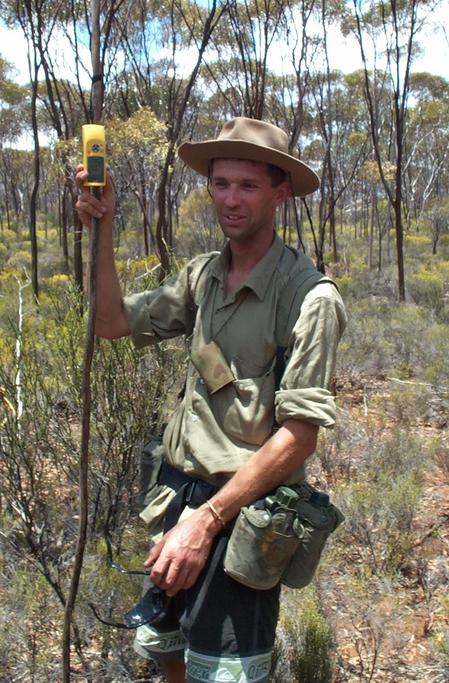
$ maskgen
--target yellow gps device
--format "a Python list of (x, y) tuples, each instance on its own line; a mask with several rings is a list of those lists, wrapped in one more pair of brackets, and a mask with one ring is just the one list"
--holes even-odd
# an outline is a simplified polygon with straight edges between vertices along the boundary
[(105, 169), (106, 165), (105, 160), (106, 153), (105, 144), (105, 133), (104, 126), (96, 124), (87, 124), (82, 126), (83, 160), (83, 164), (88, 173), (88, 180), (84, 185), (95, 187), (106, 185), (106, 178)]

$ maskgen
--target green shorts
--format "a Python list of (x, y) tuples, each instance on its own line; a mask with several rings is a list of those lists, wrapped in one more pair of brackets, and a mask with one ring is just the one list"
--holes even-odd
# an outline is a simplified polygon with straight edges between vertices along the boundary
[[(268, 680), (279, 609), (279, 586), (267, 591), (254, 590), (244, 586), (224, 573), (222, 560), (209, 572), (213, 550), (209, 561), (194, 587), (180, 593), (171, 600), (166, 618), (156, 625), (143, 626), (137, 629), (134, 648), (138, 655), (161, 662), (184, 658), (186, 662), (186, 683), (211, 683), (225, 681), (240, 683), (264, 683)], [(207, 587), (205, 591), (201, 588), (206, 581)]]

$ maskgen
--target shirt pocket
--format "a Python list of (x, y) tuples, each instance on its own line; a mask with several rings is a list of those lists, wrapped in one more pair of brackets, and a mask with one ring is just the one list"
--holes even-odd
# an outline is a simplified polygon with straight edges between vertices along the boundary
[(273, 366), (268, 371), (259, 377), (237, 379), (217, 394), (217, 402), (215, 408), (215, 412), (224, 432), (231, 440), (259, 446), (272, 434), (274, 421), (274, 395), (275, 391)]

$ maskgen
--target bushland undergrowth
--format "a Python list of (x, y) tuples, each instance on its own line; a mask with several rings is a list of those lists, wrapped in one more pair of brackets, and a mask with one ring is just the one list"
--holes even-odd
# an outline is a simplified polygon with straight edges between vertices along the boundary
[[(361, 242), (348, 242), (342, 264), (329, 264), (348, 306), (349, 324), (342, 343), (335, 386), (340, 413), (336, 429), (321, 433), (318, 451), (309, 464), (310, 481), (329, 492), (346, 517), (345, 523), (331, 538), (312, 586), (303, 591), (284, 591), (272, 683), (310, 683), (414, 680), (431, 683), (443, 683), (449, 671), (448, 546), (447, 521), (449, 517), (445, 494), (449, 493), (448, 436), (449, 407), (448, 262), (443, 243), (438, 256), (422, 258), (422, 245), (408, 239), (408, 301), (402, 305), (395, 303), (394, 270), (387, 265), (381, 273), (366, 270)], [(60, 677), (60, 644), (63, 608), (69, 582), (77, 529), (80, 394), (85, 323), (82, 299), (67, 275), (56, 272), (50, 261), (38, 308), (32, 299), (26, 275), (26, 252), (9, 240), (0, 278), (0, 480), (0, 667), (3, 681), (58, 681)], [(111, 537), (113, 554), (126, 566), (139, 567), (147, 552), (146, 532), (138, 517), (138, 478), (140, 450), (148, 436), (158, 431), (175, 401), (183, 373), (185, 350), (181, 342), (168, 342), (148, 352), (136, 352), (128, 340), (97, 341), (93, 372), (93, 403), (90, 460), (90, 512), (89, 539), (73, 633), (74, 681), (158, 681), (157, 674), (132, 653), (131, 634), (104, 626), (96, 619), (89, 602), (108, 620), (119, 619), (140, 592), (140, 581), (125, 580), (107, 567), (105, 535)], [(120, 260), (119, 273), (127, 291), (156, 284), (155, 259)]]

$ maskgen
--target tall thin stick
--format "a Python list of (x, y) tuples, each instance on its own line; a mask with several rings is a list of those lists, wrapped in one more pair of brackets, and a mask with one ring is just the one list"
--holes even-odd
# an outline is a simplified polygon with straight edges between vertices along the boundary
[[(81, 443), (79, 465), (79, 526), (78, 539), (74, 562), (72, 577), (64, 615), (63, 648), (63, 683), (70, 683), (70, 662), (71, 628), (75, 603), (77, 597), (87, 538), (88, 518), (88, 483), (89, 461), (90, 422), (91, 408), (91, 368), (94, 351), (95, 339), (94, 331), (96, 311), (97, 255), (99, 226), (99, 219), (93, 219), (92, 223), (89, 256), (89, 278), (88, 291), (89, 303), (83, 365), (81, 432)], [(91, 19), (92, 23), (91, 44), (92, 69), (91, 118), (93, 122), (99, 122), (101, 118), (103, 95), (103, 82), (102, 65), (100, 55), (100, 5), (99, 0), (91, 0)], [(96, 187), (94, 191), (97, 197), (101, 195), (101, 189)]]

